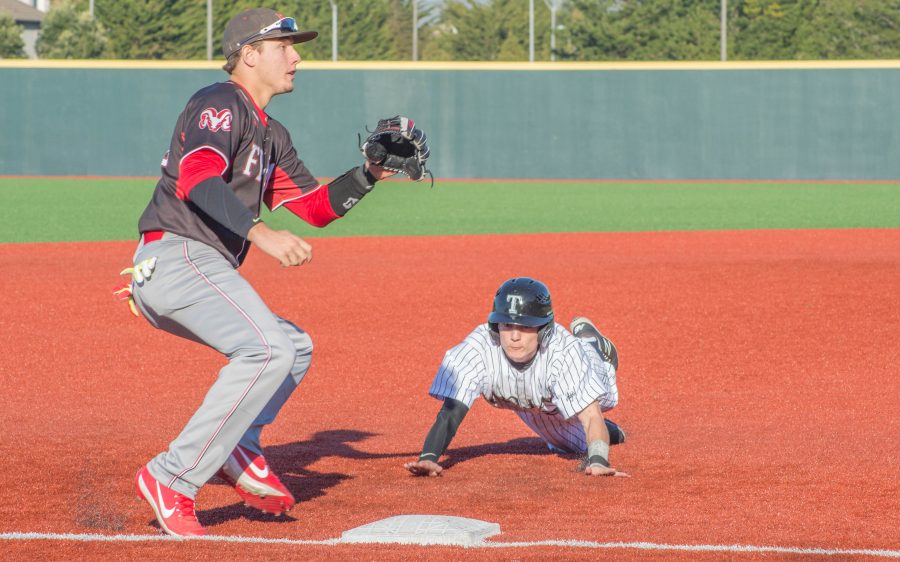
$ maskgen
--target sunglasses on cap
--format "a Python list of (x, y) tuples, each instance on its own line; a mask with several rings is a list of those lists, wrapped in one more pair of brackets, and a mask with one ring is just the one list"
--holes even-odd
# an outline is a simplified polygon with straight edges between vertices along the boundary
[(292, 32), (298, 32), (299, 29), (295, 19), (291, 17), (284, 17), (258, 31), (237, 44), (238, 48), (259, 37), (273, 31)]

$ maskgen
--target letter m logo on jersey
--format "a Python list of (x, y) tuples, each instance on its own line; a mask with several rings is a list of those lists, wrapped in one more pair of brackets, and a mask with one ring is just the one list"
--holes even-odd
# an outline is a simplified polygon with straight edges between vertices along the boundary
[(232, 114), (229, 108), (224, 109), (220, 111), (210, 107), (205, 109), (201, 114), (199, 122), (199, 128), (204, 128), (208, 129), (212, 132), (216, 132), (222, 130), (227, 132), (231, 130)]

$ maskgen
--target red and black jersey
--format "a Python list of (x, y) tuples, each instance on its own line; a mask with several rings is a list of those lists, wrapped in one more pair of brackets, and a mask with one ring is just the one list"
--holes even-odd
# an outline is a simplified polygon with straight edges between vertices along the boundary
[(162, 174), (151, 200), (138, 222), (140, 233), (169, 232), (203, 242), (217, 249), (237, 267), (245, 258), (249, 244), (244, 238), (213, 219), (191, 201), (191, 189), (211, 176), (219, 175), (228, 187), (256, 218), (264, 203), (272, 210), (284, 205), (313, 226), (323, 226), (344, 214), (335, 211), (329, 201), (327, 185), (320, 185), (299, 158), (286, 128), (264, 113), (241, 86), (231, 81), (212, 84), (194, 94), (177, 120), (169, 149), (162, 161)]

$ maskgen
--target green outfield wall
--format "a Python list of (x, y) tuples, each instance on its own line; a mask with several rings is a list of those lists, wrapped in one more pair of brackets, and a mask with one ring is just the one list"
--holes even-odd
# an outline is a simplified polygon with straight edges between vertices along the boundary
[[(358, 161), (357, 134), (380, 117), (401, 113), (414, 117), (427, 132), (433, 155), (430, 164), (437, 177), (454, 178), (900, 180), (900, 61), (875, 63), (551, 65), (301, 64), (294, 93), (275, 98), (267, 111), (289, 127), (302, 158), (316, 176), (337, 176)], [(156, 175), (178, 114), (193, 91), (227, 76), (208, 63), (38, 63), (0, 61), (0, 175)]]

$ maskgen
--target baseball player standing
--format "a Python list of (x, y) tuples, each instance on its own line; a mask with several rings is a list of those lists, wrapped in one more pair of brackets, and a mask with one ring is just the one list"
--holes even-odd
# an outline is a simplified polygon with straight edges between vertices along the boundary
[(588, 318), (576, 317), (571, 324), (572, 333), (555, 323), (550, 293), (544, 283), (525, 277), (506, 280), (496, 293), (487, 323), (478, 326), (459, 344), (447, 351), (428, 394), (444, 402), (426, 439), (419, 459), (403, 466), (416, 476), (439, 476), (443, 469), (438, 462), (476, 398), (481, 394), (493, 407), (513, 409), (526, 425), (545, 441), (551, 450), (565, 453), (586, 454), (584, 473), (591, 476), (629, 476), (609, 465), (609, 446), (625, 442), (625, 435), (619, 426), (604, 417), (603, 413), (615, 407), (618, 401), (616, 378), (618, 355), (615, 346), (598, 331)]
[[(193, 510), (197, 491), (217, 473), (231, 484), (246, 504), (273, 514), (285, 513), (296, 501), (264, 459), (260, 442), (260, 430), (271, 422), (309, 369), (313, 347), (309, 336), (297, 326), (273, 313), (237, 270), (252, 243), (285, 266), (300, 266), (312, 260), (312, 246), (289, 231), (275, 231), (258, 219), (263, 202), (272, 210), (283, 206), (314, 226), (322, 227), (344, 215), (372, 190), (374, 183), (394, 173), (368, 161), (321, 186), (299, 158), (284, 126), (264, 112), (273, 96), (291, 92), (299, 56), (293, 45), (316, 38), (316, 31), (300, 31), (295, 20), (268, 9), (250, 9), (231, 19), (224, 32), (223, 50), (230, 79), (201, 89), (191, 98), (178, 119), (157, 187), (138, 224), (142, 236), (134, 257), (131, 289), (134, 302), (152, 326), (214, 348), (228, 358), (198, 409), (166, 450), (148, 462), (135, 476), (136, 493), (151, 506), (162, 529), (173, 536), (197, 536), (207, 534)], [(416, 139), (424, 141), (424, 134), (416, 128)], [(412, 131), (412, 120), (401, 122)]]

